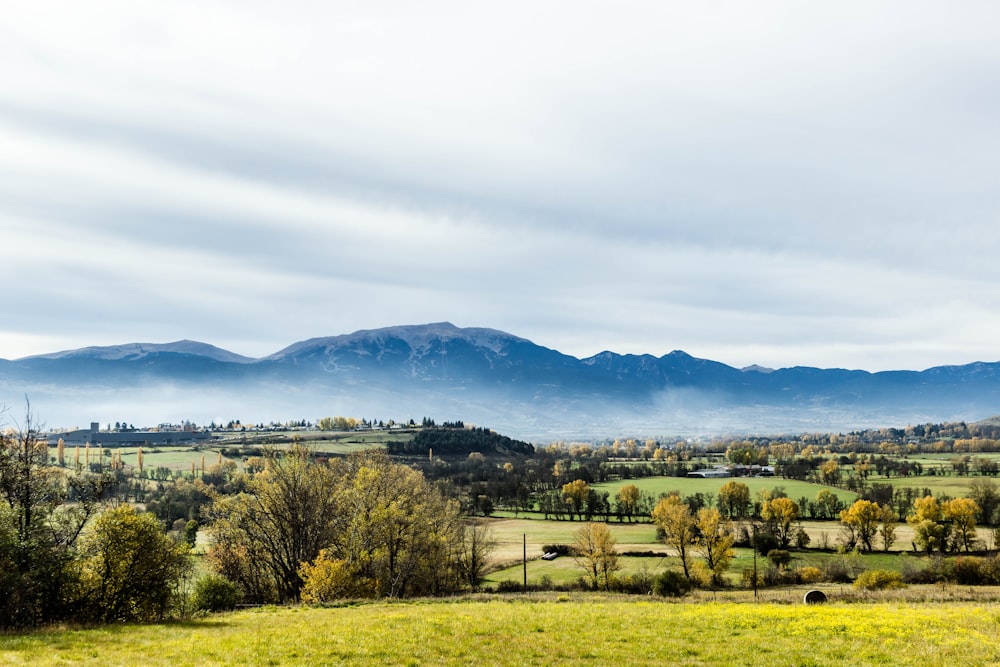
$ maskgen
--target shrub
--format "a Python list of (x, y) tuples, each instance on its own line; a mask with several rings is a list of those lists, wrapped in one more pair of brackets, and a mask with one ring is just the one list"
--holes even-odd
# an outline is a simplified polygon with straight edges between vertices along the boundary
[(704, 562), (699, 560), (694, 562), (691, 567), (691, 582), (701, 588), (710, 588), (713, 584), (713, 574)]
[(636, 573), (623, 575), (616, 578), (612, 581), (612, 590), (617, 592), (647, 595), (653, 591), (653, 578), (645, 571), (641, 571)]
[(357, 576), (350, 564), (341, 559), (331, 558), (329, 552), (324, 548), (313, 563), (303, 563), (299, 570), (302, 581), (301, 598), (304, 603), (322, 603), (344, 598), (371, 597), (374, 593), (373, 588), (365, 578)]
[(939, 556), (932, 557), (928, 559), (919, 559), (904, 555), (901, 559), (902, 565), (900, 569), (905, 583), (910, 584), (927, 584), (944, 582), (953, 578), (953, 572), (950, 564)]
[(853, 584), (854, 587), (866, 590), (879, 590), (901, 588), (905, 586), (902, 574), (894, 570), (866, 570), (859, 575)]
[(219, 612), (234, 609), (239, 602), (241, 597), (238, 589), (234, 583), (219, 575), (210, 574), (201, 578), (196, 582), (192, 596), (192, 607), (197, 611)]
[(795, 572), (802, 584), (813, 584), (824, 580), (824, 573), (818, 567), (808, 567), (798, 568)]
[(505, 593), (522, 592), (522, 583), (514, 580), (502, 580), (497, 584), (496, 589), (497, 593)]
[(551, 553), (556, 553), (561, 556), (569, 555), (571, 552), (571, 548), (569, 545), (559, 544), (552, 544), (548, 545), (543, 545), (542, 550), (542, 554)]
[(859, 561), (855, 555), (846, 555), (838, 558), (832, 558), (823, 564), (823, 569), (826, 580), (835, 583), (851, 583), (858, 574), (860, 570)]
[(977, 585), (983, 583), (983, 569), (984, 560), (981, 558), (968, 556), (968, 557), (959, 556), (955, 560), (953, 570), (956, 583), (967, 585)]
[[(749, 567), (743, 569), (741, 576), (742, 585), (746, 588), (754, 588), (754, 569)], [(758, 571), (756, 584), (758, 587), (763, 586), (765, 582), (764, 577), (764, 571)]]
[(693, 586), (692, 582), (681, 573), (674, 570), (667, 570), (653, 578), (653, 593), (660, 596), (667, 597), (682, 597), (688, 594), (692, 590)]
[(788, 550), (773, 549), (767, 553), (768, 560), (776, 567), (780, 569), (786, 569), (791, 560), (791, 554)]

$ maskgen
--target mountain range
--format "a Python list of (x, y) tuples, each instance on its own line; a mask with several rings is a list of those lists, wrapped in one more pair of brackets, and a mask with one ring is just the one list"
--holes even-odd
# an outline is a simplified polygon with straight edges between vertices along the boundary
[(800, 367), (769, 369), (756, 366), (741, 369), (675, 351), (662, 356), (603, 353), (581, 360), (502, 331), (437, 324), (384, 328), (298, 342), (267, 357), (254, 360), (211, 345), (187, 340), (164, 344), (139, 343), (65, 351), (0, 362), (0, 397), (11, 410), (28, 395), (35, 411), (50, 427), (119, 421), (148, 424), (186, 419), (200, 423), (238, 418), (246, 424), (337, 415), (398, 420), (427, 417), (486, 425), (519, 438), (596, 438), (629, 435), (687, 435), (833, 431), (945, 421), (972, 421), (1000, 413), (1000, 362), (937, 367), (921, 371), (876, 372)]

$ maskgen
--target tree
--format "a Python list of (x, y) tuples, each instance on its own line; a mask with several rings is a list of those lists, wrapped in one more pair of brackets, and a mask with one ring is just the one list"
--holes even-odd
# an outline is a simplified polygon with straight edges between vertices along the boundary
[(787, 548), (792, 540), (791, 524), (799, 518), (799, 506), (789, 498), (779, 497), (768, 499), (763, 502), (761, 509), (761, 517), (768, 529), (775, 537), (782, 548)]
[(265, 471), (255, 474), (242, 495), (214, 500), (208, 511), (216, 541), (208, 555), (215, 569), (240, 586), (247, 598), (256, 601), (289, 601), (299, 599), (309, 566), (335, 581), (350, 581), (350, 596), (397, 597), (450, 593), (462, 587), (461, 562), (463, 534), (457, 501), (449, 501), (416, 470), (392, 463), (383, 453), (369, 452), (324, 463), (310, 461), (310, 451), (295, 447), (281, 460), (271, 453)]
[(848, 546), (853, 548), (859, 541), (863, 546), (863, 550), (872, 551), (872, 541), (878, 531), (879, 523), (882, 517), (882, 510), (875, 502), (859, 499), (848, 508), (840, 512), (840, 519), (848, 533)]
[(616, 541), (606, 523), (589, 522), (574, 532), (573, 556), (575, 561), (585, 570), (593, 588), (598, 589), (610, 590), (614, 572), (620, 569), (619, 558), (616, 548)]
[(885, 552), (888, 552), (896, 538), (895, 531), (899, 521), (899, 517), (891, 505), (887, 504), (880, 507), (880, 514), (881, 526), (879, 530), (883, 546)]
[(690, 578), (689, 563), (689, 548), (696, 540), (696, 518), (691, 514), (689, 506), (676, 495), (670, 495), (660, 500), (652, 512), (652, 520), (662, 532), (663, 538), (666, 545), (674, 548), (680, 558), (685, 578)]
[(187, 547), (172, 540), (165, 534), (159, 521), (149, 513), (138, 514), (131, 505), (121, 505), (99, 515), (92, 528), (81, 540), (81, 601), (93, 617), (103, 622), (160, 620), (169, 609), (173, 591), (190, 566)]
[(830, 459), (821, 464), (820, 469), (820, 476), (823, 484), (834, 486), (839, 485), (841, 475), (838, 463), (835, 459)]
[(463, 536), (459, 561), (459, 565), (462, 577), (472, 590), (477, 590), (485, 572), (490, 558), (496, 544), (491, 531), (486, 523), (473, 521), (465, 524), (463, 528)]
[(562, 486), (562, 493), (563, 499), (570, 503), (572, 507), (572, 514), (581, 515), (581, 510), (585, 501), (587, 500), (590, 490), (588, 485), (584, 480), (578, 479), (567, 483)]
[(630, 523), (635, 514), (641, 497), (641, 492), (638, 486), (634, 484), (628, 484), (621, 487), (616, 495), (616, 501), (619, 514), (629, 519)]
[(838, 516), (843, 508), (843, 504), (835, 493), (828, 489), (821, 489), (817, 494), (813, 507), (815, 508), (815, 513), (819, 518), (828, 519), (832, 519)]
[(750, 509), (750, 490), (746, 484), (736, 481), (728, 481), (718, 491), (717, 504), (722, 515), (729, 520), (741, 520), (748, 517)]
[(310, 463), (310, 450), (295, 447), (280, 459), (276, 451), (268, 451), (266, 468), (251, 478), (244, 493), (226, 497), (216, 496), (206, 511), (216, 541), (210, 551), (210, 560), (219, 573), (240, 586), (249, 600), (256, 602), (272, 601), (272, 597), (282, 602), (298, 600), (302, 584), (299, 568), (302, 563), (314, 560), (322, 549), (333, 541), (341, 511), (337, 504), (336, 476), (328, 465)]
[(938, 500), (932, 496), (925, 496), (913, 501), (914, 512), (907, 517), (907, 522), (914, 528), (914, 543), (929, 554), (936, 549), (943, 551), (947, 548), (947, 528), (942, 524), (943, 512)]
[(967, 498), (956, 498), (942, 503), (942, 512), (945, 519), (951, 521), (951, 535), (956, 548), (960, 546), (968, 553), (976, 541), (976, 516), (981, 510), (974, 500)]
[(975, 479), (969, 483), (969, 493), (968, 497), (975, 501), (980, 508), (979, 523), (986, 525), (993, 525), (997, 514), (997, 508), (1000, 507), (1000, 494), (996, 481), (989, 479)]
[[(24, 627), (56, 620), (66, 616), (68, 592), (74, 585), (74, 572), (71, 566), (74, 545), (84, 526), (97, 509), (107, 479), (103, 476), (75, 473), (66, 475), (48, 466), (48, 449), (46, 443), (40, 440), (30, 403), (26, 403), (24, 422), (0, 433), (0, 592), (0, 627)], [(62, 504), (71, 491), (74, 497), (73, 505)]]
[(733, 547), (735, 539), (730, 526), (723, 518), (718, 510), (713, 508), (703, 508), (698, 511), (697, 518), (697, 529), (699, 536), (699, 542), (706, 565), (711, 575), (712, 583), (717, 585), (722, 582), (723, 575), (735, 555)]

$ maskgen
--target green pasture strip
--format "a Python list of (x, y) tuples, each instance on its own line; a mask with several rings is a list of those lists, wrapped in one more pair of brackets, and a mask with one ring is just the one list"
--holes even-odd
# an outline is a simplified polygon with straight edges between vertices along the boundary
[(975, 480), (988, 480), (1000, 485), (1000, 480), (995, 477), (971, 476), (929, 476), (925, 475), (904, 477), (880, 477), (872, 475), (867, 480), (867, 484), (889, 484), (896, 488), (902, 488), (929, 489), (936, 498), (945, 495), (953, 498), (962, 497), (968, 497), (970, 491), (969, 486)]
[(633, 484), (641, 490), (656, 496), (676, 490), (684, 497), (698, 492), (716, 494), (721, 487), (728, 482), (735, 481), (745, 484), (750, 490), (752, 499), (756, 499), (757, 493), (763, 489), (773, 490), (778, 487), (783, 488), (788, 497), (796, 501), (804, 496), (813, 501), (820, 490), (827, 489), (833, 492), (844, 502), (850, 504), (859, 497), (856, 493), (834, 487), (775, 477), (690, 478), (686, 477), (650, 477), (594, 484), (592, 488), (601, 491), (608, 491), (612, 499), (623, 485)]
[(56, 629), (34, 633), (0, 635), (0, 663), (11, 665), (138, 665), (171, 667), (233, 665), (569, 665), (885, 665), (954, 666), (996, 664), (1000, 657), (1000, 608), (990, 603), (944, 603), (920, 605), (901, 603), (849, 604), (838, 602), (822, 606), (712, 602), (693, 604), (637, 598), (567, 596), (566, 601), (514, 598), (448, 602), (375, 603), (339, 608), (262, 608), (182, 623), (116, 626), (91, 629)]

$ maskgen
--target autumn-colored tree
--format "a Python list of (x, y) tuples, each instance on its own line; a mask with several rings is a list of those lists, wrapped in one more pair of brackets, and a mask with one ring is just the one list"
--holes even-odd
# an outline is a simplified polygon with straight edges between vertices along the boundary
[(580, 517), (582, 508), (588, 497), (590, 490), (589, 486), (584, 480), (578, 479), (567, 483), (562, 486), (562, 496), (565, 501), (570, 503), (572, 509), (571, 514), (571, 520), (574, 513)]
[(848, 508), (840, 512), (840, 519), (848, 535), (848, 547), (853, 547), (860, 542), (864, 550), (872, 551), (872, 541), (877, 533), (882, 514), (881, 508), (874, 502), (868, 500), (858, 499)]
[(820, 477), (823, 484), (833, 486), (837, 486), (840, 482), (841, 473), (837, 461), (831, 458), (820, 465)]
[(913, 504), (914, 510), (912, 514), (907, 517), (907, 522), (913, 527), (915, 545), (929, 553), (937, 549), (943, 551), (947, 548), (947, 528), (942, 522), (944, 517), (940, 503), (932, 496), (925, 496), (915, 500)]
[(616, 500), (619, 514), (628, 518), (630, 522), (635, 514), (641, 497), (641, 492), (638, 486), (634, 484), (628, 484), (621, 487), (616, 495)]
[(956, 498), (942, 503), (942, 513), (944, 518), (951, 522), (951, 537), (956, 548), (961, 547), (964, 551), (969, 552), (976, 541), (976, 517), (980, 510), (975, 501), (969, 498)]
[(735, 538), (730, 525), (715, 508), (703, 508), (698, 511), (697, 522), (698, 542), (713, 584), (717, 585), (722, 583), (724, 573), (735, 555), (733, 548)]
[(682, 568), (686, 578), (690, 578), (689, 559), (690, 561), (689, 547), (696, 542), (696, 519), (692, 514), (688, 505), (680, 499), (679, 495), (669, 495), (658, 502), (652, 512), (652, 520), (662, 532), (664, 541), (667, 546), (673, 547), (681, 561)]
[(799, 505), (787, 497), (771, 498), (764, 501), (761, 508), (761, 517), (770, 533), (775, 537), (782, 548), (786, 548), (790, 545), (792, 534), (790, 525), (799, 518)]
[(813, 505), (818, 516), (824, 519), (832, 519), (838, 517), (843, 508), (843, 504), (838, 496), (832, 491), (828, 489), (821, 489), (817, 494), (815, 501)]
[(573, 557), (579, 566), (584, 569), (593, 588), (598, 589), (610, 590), (614, 572), (620, 569), (619, 556), (616, 547), (616, 541), (606, 523), (589, 522), (574, 532)]
[(721, 514), (729, 520), (744, 520), (750, 513), (750, 490), (746, 484), (736, 481), (727, 481), (718, 491), (717, 503)]

